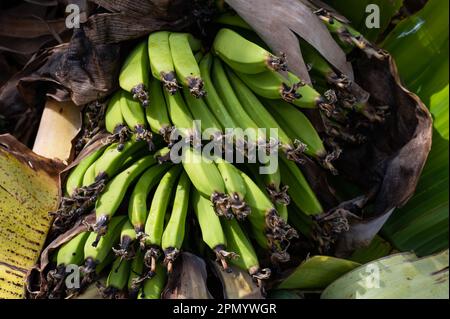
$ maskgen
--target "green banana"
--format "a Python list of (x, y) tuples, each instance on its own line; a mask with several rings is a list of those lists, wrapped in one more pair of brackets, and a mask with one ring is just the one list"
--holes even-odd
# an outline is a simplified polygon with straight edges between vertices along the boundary
[(112, 248), (116, 256), (121, 258), (125, 260), (130, 260), (134, 258), (135, 254), (135, 248), (134, 244), (136, 243), (137, 237), (135, 232), (133, 226), (128, 219), (123, 226), (121, 230), (119, 249)]
[(280, 162), (280, 167), (282, 175), (282, 179), (284, 184), (289, 186), (288, 192), (296, 206), (303, 212), (308, 215), (316, 215), (322, 213), (323, 209), (320, 203), (300, 170), (295, 163), (293, 163), (283, 158), (281, 164)]
[(166, 283), (167, 276), (166, 271), (159, 263), (157, 266), (155, 275), (151, 278), (147, 279), (144, 283), (142, 288), (138, 296), (138, 299), (161, 299), (161, 295), (163, 290)]
[[(271, 131), (273, 129), (277, 129), (277, 140), (281, 143), (281, 147), (289, 159), (299, 162), (302, 162), (301, 157), (303, 153), (303, 147), (296, 148), (293, 142), (286, 133), (275, 120), (249, 88), (228, 68), (226, 70), (229, 79), (242, 105), (246, 107), (247, 112), (252, 116), (258, 127)], [(271, 136), (272, 140), (275, 137)]]
[(126, 221), (126, 216), (119, 216), (111, 218), (108, 229), (103, 237), (98, 241), (97, 245), (93, 245), (97, 240), (97, 234), (93, 232), (90, 233), (88, 238), (84, 246), (84, 251), (85, 265), (82, 269), (82, 272), (87, 275), (88, 275), (96, 271), (96, 266), (100, 264), (105, 261), (105, 260), (112, 251), (112, 249), (118, 242), (120, 238), (122, 226)]
[(185, 138), (191, 138), (195, 133), (193, 125), (194, 121), (180, 91), (172, 95), (166, 92), (164, 92), (167, 104), (169, 115), (172, 123), (174, 124), (176, 132)]
[(185, 228), (189, 202), (189, 195), (191, 183), (187, 174), (183, 171), (175, 191), (175, 197), (173, 202), (173, 206), (170, 218), (164, 230), (161, 245), (165, 255), (164, 263), (166, 264), (168, 273), (172, 273), (173, 262), (175, 261), (178, 256), (185, 237)]
[(213, 44), (213, 52), (232, 68), (240, 72), (250, 74), (257, 74), (268, 70), (273, 71), (286, 71), (287, 67), (285, 55), (278, 57), (275, 56), (263, 48), (247, 40), (236, 32), (226, 28), (222, 28), (217, 34)]
[(235, 122), (223, 103), (219, 96), (211, 78), (211, 69), (213, 60), (213, 56), (208, 52), (202, 59), (200, 63), (200, 68), (202, 77), (204, 81), (205, 87), (208, 93), (205, 98), (207, 105), (221, 125), (224, 130), (237, 127)]
[(134, 99), (138, 100), (142, 105), (143, 107), (147, 107), (149, 103), (148, 85), (150, 69), (147, 46), (147, 41), (143, 41), (134, 48), (125, 61), (120, 72), (119, 79), (119, 83), (122, 89), (132, 94)]
[(198, 51), (194, 56), (197, 63), (201, 63), (200, 62), (204, 55), (202, 51)]
[(124, 161), (128, 159), (132, 155), (136, 152), (140, 150), (145, 144), (141, 142), (131, 141), (127, 141), (124, 145), (123, 149), (119, 151), (117, 148), (117, 142), (108, 147), (99, 159), (95, 163), (95, 178), (103, 177), (109, 180), (113, 178), (122, 167)]
[(144, 171), (149, 167), (155, 164), (156, 162), (155, 158), (151, 155), (142, 158), (113, 178), (107, 185), (104, 191), (97, 200), (95, 208), (96, 216), (96, 223), (94, 226), (94, 231), (98, 234), (99, 238), (104, 235), (110, 218), (115, 214), (123, 199), (130, 184)]
[(270, 111), (274, 116), (278, 123), (282, 124), (291, 137), (306, 145), (305, 152), (306, 154), (317, 158), (321, 158), (325, 157), (327, 153), (323, 143), (319, 135), (314, 127), (307, 117), (299, 110), (290, 104), (280, 100), (265, 100), (266, 104), (270, 107)]
[(96, 175), (95, 171), (96, 165), (98, 159), (92, 163), (86, 171), (83, 177), (82, 186), (83, 187), (87, 187), (95, 183), (96, 179)]
[[(252, 211), (248, 218), (252, 227), (252, 230), (258, 242), (263, 248), (270, 249), (273, 257), (280, 261), (287, 261), (288, 259), (286, 250), (291, 239), (298, 236), (297, 232), (289, 225), (288, 225), (286, 220), (282, 219), (274, 207), (274, 205), (267, 196), (247, 174), (241, 172), (241, 175), (247, 188), (247, 193), (246, 200)], [(265, 234), (264, 239), (261, 235)]]
[(125, 289), (127, 288), (127, 284), (129, 276), (131, 264), (131, 260), (124, 260), (119, 257), (115, 259), (106, 281), (106, 287), (101, 287), (100, 292), (104, 298), (124, 299), (125, 295)]
[(212, 160), (208, 159), (196, 150), (195, 150), (188, 147), (183, 150), (183, 156), (182, 161), (183, 167), (195, 188), (205, 197), (210, 199), (215, 209), (216, 213), (220, 216), (224, 216), (227, 218), (233, 218), (233, 215), (230, 211), (229, 198), (226, 194), (226, 188), (222, 176), (216, 165)]
[(112, 96), (108, 104), (105, 114), (105, 126), (107, 131), (112, 134), (111, 140), (119, 140), (119, 149), (121, 149), (125, 141), (129, 139), (129, 130), (123, 117), (121, 107), (121, 103), (122, 91), (119, 90)]
[(129, 298), (134, 299), (136, 298), (143, 282), (142, 277), (144, 273), (144, 250), (138, 250), (135, 257), (132, 261), (130, 269), (130, 274), (128, 280), (128, 286)]
[[(360, 33), (349, 25), (345, 24), (337, 19), (328, 11), (324, 9), (320, 9), (314, 12), (319, 18), (327, 27), (330, 33), (337, 35), (342, 44), (349, 46), (349, 48), (355, 47), (363, 51), (369, 57), (373, 56), (381, 60), (385, 59), (389, 56), (384, 50), (377, 48), (373, 45)], [(349, 52), (349, 49), (345, 50)]]
[(161, 178), (170, 166), (170, 164), (166, 163), (161, 165), (157, 165), (149, 168), (140, 178), (136, 184), (130, 197), (128, 209), (129, 218), (136, 234), (139, 239), (144, 235), (144, 228), (148, 213), (147, 203), (147, 199), (150, 191), (159, 183)]
[(89, 236), (89, 232), (82, 232), (66, 243), (58, 250), (57, 257), (57, 267), (63, 266), (72, 265), (81, 265), (84, 259), (84, 247), (87, 240)]
[(237, 14), (228, 12), (224, 13), (214, 20), (217, 23), (237, 27), (248, 30), (253, 30), (251, 26)]
[(162, 237), (164, 226), (164, 220), (172, 193), (172, 191), (179, 176), (182, 170), (180, 166), (174, 166), (164, 175), (155, 191), (151, 204), (145, 226), (145, 235), (142, 240), (146, 250), (145, 259), (145, 264), (153, 274), (156, 270), (156, 262), (160, 254)]
[(78, 163), (76, 167), (71, 171), (67, 179), (66, 183), (66, 187), (65, 187), (67, 195), (72, 196), (79, 188), (83, 186), (83, 182), (84, 176), (86, 172), (89, 168), (103, 153), (105, 149), (104, 147), (100, 147), (99, 149), (93, 152)]
[(215, 253), (218, 261), (220, 262), (224, 270), (228, 271), (228, 265), (226, 259), (231, 258), (237, 258), (235, 253), (226, 251), (227, 244), (224, 232), (223, 231), (219, 217), (216, 214), (209, 200), (200, 195), (198, 191), (194, 189), (192, 201), (195, 213), (200, 226), (203, 240)]
[[(202, 127), (206, 128), (205, 134), (204, 138), (220, 141), (223, 135), (223, 130), (221, 125), (219, 122), (211, 112), (203, 99), (197, 99), (190, 94), (187, 89), (183, 89), (183, 91), (187, 107), (195, 120), (200, 122)], [(201, 134), (204, 132), (198, 132)]]
[(220, 158), (215, 158), (214, 160), (219, 171), (222, 177), (227, 191), (230, 198), (230, 206), (234, 215), (238, 220), (242, 221), (246, 219), (251, 212), (251, 208), (246, 204), (245, 199), (247, 189), (244, 184), (243, 180), (238, 169), (228, 162)]
[(222, 220), (221, 222), (227, 242), (228, 248), (236, 253), (239, 257), (230, 260), (231, 263), (244, 270), (248, 271), (251, 276), (261, 285), (262, 280), (265, 280), (269, 278), (271, 274), (271, 270), (267, 268), (262, 270), (260, 267), (259, 261), (254, 248), (247, 236), (236, 220)]
[[(148, 42), (148, 53), (150, 61), (152, 76), (162, 82), (165, 89), (171, 94), (175, 94), (179, 87), (176, 77), (174, 65), (171, 53), (169, 40), (170, 32), (166, 31), (158, 31), (160, 32), (155, 32), (149, 35)], [(153, 94), (152, 90), (149, 91)]]
[(121, 109), (123, 117), (129, 128), (134, 132), (136, 137), (136, 141), (145, 141), (149, 146), (150, 151), (154, 150), (154, 145), (152, 139), (152, 134), (147, 128), (147, 124), (145, 114), (143, 109), (141, 105), (136, 101), (134, 101), (129, 93), (123, 91), (120, 101)]
[(156, 134), (161, 134), (166, 142), (170, 142), (170, 137), (172, 130), (172, 124), (169, 117), (167, 106), (164, 96), (162, 87), (158, 80), (151, 79), (150, 82), (150, 89), (152, 93), (150, 99), (149, 107), (146, 108), (146, 118), (149, 124), (152, 131)]
[(170, 49), (177, 76), (185, 87), (189, 88), (190, 92), (194, 97), (199, 98), (204, 97), (206, 94), (203, 81), (201, 77), (199, 66), (196, 60), (193, 52), (201, 46), (200, 42), (190, 34), (186, 33), (171, 33), (169, 38)]

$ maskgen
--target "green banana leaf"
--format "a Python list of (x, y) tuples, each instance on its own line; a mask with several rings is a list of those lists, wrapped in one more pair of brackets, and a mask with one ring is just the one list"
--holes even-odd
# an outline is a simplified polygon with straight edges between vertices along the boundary
[(384, 41), (383, 45), (395, 58), (402, 78), (408, 89), (416, 92), (432, 112), (434, 119), (433, 147), (414, 196), (405, 207), (396, 211), (384, 227), (382, 234), (398, 249), (402, 251), (414, 250), (419, 256), (423, 256), (438, 252), (448, 247), (449, 231), (449, 196), (449, 136), (448, 132), (449, 124), (449, 77), (448, 70), (449, 62), (448, 53), (449, 1), (430, 0), (423, 9), (407, 19), (400, 22)]
[(292, 274), (291, 274), (277, 286), (277, 289), (292, 289), (311, 290), (316, 289), (318, 290), (323, 289), (339, 277), (361, 265), (361, 264), (352, 261), (326, 256), (313, 256), (305, 261), (296, 268)]
[(366, 247), (361, 248), (357, 250), (350, 256), (349, 260), (351, 260), (359, 263), (364, 264), (377, 259), (384, 257), (388, 255), (392, 252), (392, 247), (389, 242), (385, 241), (384, 239), (377, 235), (372, 241), (370, 245)]
[(326, 299), (443, 299), (449, 299), (449, 251), (447, 250), (439, 254), (420, 259), (411, 253), (393, 255), (370, 263), (357, 268), (343, 276), (334, 282), (323, 291), (321, 298)]
[[(399, 10), (403, 4), (403, 0), (330, 0), (329, 2), (331, 6), (350, 20), (352, 26), (362, 33), (369, 41), (376, 41), (380, 34), (384, 32), (390, 23), (392, 18)], [(377, 5), (379, 9), (379, 28), (368, 28), (366, 24), (366, 19), (370, 18), (371, 11), (366, 11), (369, 5)]]

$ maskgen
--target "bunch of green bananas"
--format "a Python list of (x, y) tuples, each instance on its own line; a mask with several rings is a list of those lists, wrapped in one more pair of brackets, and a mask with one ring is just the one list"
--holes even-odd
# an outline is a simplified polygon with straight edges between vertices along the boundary
[[(226, 272), (229, 263), (246, 270), (261, 286), (278, 264), (290, 260), (288, 252), (290, 241), (299, 236), (311, 237), (313, 222), (310, 217), (324, 212), (321, 205), (298, 165), (307, 157), (333, 171), (331, 161), (337, 154), (328, 152), (320, 136), (302, 109), (317, 109), (333, 122), (332, 112), (343, 103), (335, 97), (344, 99), (348, 108), (376, 121), (382, 120), (379, 114), (371, 112), (365, 100), (353, 98), (358, 86), (335, 70), (314, 50), (302, 43), (302, 48), (317, 90), (289, 72), (285, 55), (273, 55), (260, 40), (251, 41), (238, 30), (251, 28), (238, 16), (225, 14), (216, 21), (228, 26), (219, 30), (208, 53), (201, 41), (190, 34), (164, 31), (155, 32), (133, 49), (122, 68), (119, 79), (121, 89), (111, 96), (105, 115), (105, 128), (110, 133), (109, 144), (93, 152), (72, 169), (65, 183), (65, 196), (56, 215), (69, 226), (91, 211), (95, 211), (96, 221), (88, 230), (72, 238), (55, 252), (53, 269), (48, 273), (49, 296), (58, 297), (80, 291), (104, 272), (109, 272), (105, 286), (100, 289), (107, 297), (159, 298), (181, 250), (192, 250), (192, 243), (204, 243)], [(229, 129), (250, 129), (259, 134), (234, 133), (232, 141), (236, 147), (243, 146), (243, 155), (249, 159), (249, 164), (235, 165), (223, 157), (223, 149), (213, 155), (206, 155), (195, 147), (194, 136), (201, 136), (201, 142), (221, 142), (229, 136)], [(328, 12), (318, 10), (317, 14), (345, 46), (353, 45), (371, 54), (380, 54), (355, 31), (338, 21), (334, 21)], [(279, 164), (271, 174), (261, 175), (250, 159), (249, 151), (253, 146), (264, 150), (262, 158), (268, 158), (267, 147), (276, 145)], [(69, 291), (63, 286), (66, 265), (79, 265), (82, 273), (82, 284), (79, 291)], [(174, 146), (180, 138), (188, 141), (179, 163), (172, 160)], [(189, 231), (196, 226), (200, 232)], [(274, 136), (270, 129), (278, 129)]]

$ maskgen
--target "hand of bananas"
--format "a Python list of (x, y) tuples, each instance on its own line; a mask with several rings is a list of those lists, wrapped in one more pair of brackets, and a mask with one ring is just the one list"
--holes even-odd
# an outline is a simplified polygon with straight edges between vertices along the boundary
[[(109, 274), (101, 291), (105, 297), (159, 298), (168, 274), (176, 267), (175, 259), (183, 249), (214, 256), (225, 272), (229, 263), (246, 270), (261, 286), (278, 264), (289, 261), (288, 249), (291, 240), (299, 236), (297, 230), (305, 234), (312, 224), (308, 216), (322, 214), (322, 207), (298, 166), (306, 156), (334, 171), (330, 161), (336, 157), (336, 152), (328, 153), (321, 138), (301, 109), (318, 108), (331, 122), (336, 108), (342, 106), (335, 97), (346, 96), (347, 111), (365, 114), (371, 119), (381, 119), (379, 114), (370, 116), (366, 106), (355, 98), (351, 104), (351, 83), (345, 76), (336, 74), (331, 66), (316, 52), (305, 45), (305, 59), (311, 64), (311, 72), (318, 86), (317, 90), (289, 72), (284, 54), (276, 56), (254, 41), (249, 40), (231, 28), (221, 28), (207, 53), (201, 41), (189, 33), (155, 32), (133, 49), (122, 68), (119, 79), (121, 89), (111, 96), (105, 115), (105, 128), (110, 133), (109, 144), (100, 148), (83, 159), (70, 173), (65, 184), (65, 193), (53, 227), (61, 233), (66, 231), (85, 215), (95, 210), (96, 220), (88, 232), (81, 233), (60, 247), (54, 257), (54, 265), (48, 273), (48, 297), (58, 298), (78, 293), (105, 272)], [(255, 130), (258, 134), (235, 134), (232, 141), (249, 161), (235, 165), (223, 158), (223, 147), (210, 156), (198, 151), (194, 139), (200, 133), (200, 142), (219, 144), (229, 136), (229, 129)], [(276, 146), (280, 161), (270, 173), (261, 175), (249, 157), (251, 147), (262, 148), (263, 158), (268, 159), (267, 146)], [(330, 16), (322, 11), (317, 13), (333, 32), (337, 33), (345, 45), (352, 44), (364, 49), (368, 47), (359, 35), (342, 25), (330, 24)], [(64, 286), (67, 265), (81, 266), (81, 286), (77, 291)], [(173, 152), (180, 138), (188, 142), (179, 163), (173, 161)], [(233, 25), (237, 22), (222, 18), (219, 23)], [(269, 129), (277, 129), (277, 135), (267, 134)], [(269, 161), (260, 164), (268, 166)]]

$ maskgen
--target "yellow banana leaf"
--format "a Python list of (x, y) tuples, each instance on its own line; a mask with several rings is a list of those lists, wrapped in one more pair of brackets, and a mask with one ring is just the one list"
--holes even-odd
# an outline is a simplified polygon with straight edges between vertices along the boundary
[(414, 254), (399, 254), (380, 259), (360, 267), (341, 277), (324, 290), (321, 297), (325, 299), (427, 299), (449, 299), (449, 251), (447, 250), (439, 254), (419, 259)]
[(0, 140), (0, 299), (23, 298), (25, 278), (28, 271), (35, 265), (46, 238), (51, 222), (48, 212), (56, 207), (58, 199), (58, 173), (61, 168), (61, 164), (39, 156), (33, 153), (10, 135), (1, 135)]

